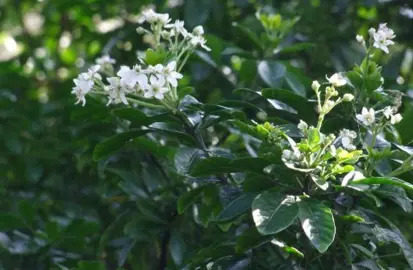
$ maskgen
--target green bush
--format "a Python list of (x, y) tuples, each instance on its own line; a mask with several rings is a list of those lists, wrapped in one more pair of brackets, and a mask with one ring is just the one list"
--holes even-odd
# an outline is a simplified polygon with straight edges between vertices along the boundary
[(5, 1), (1, 2), (0, 33), (1, 149), (0, 264), (1, 269), (402, 269), (413, 269), (412, 228), (413, 156), (413, 133), (410, 126), (413, 116), (410, 35), (413, 10), (401, 1), (270, 1), (218, 0), (154, 1), (125, 1), (121, 3), (106, 1)]

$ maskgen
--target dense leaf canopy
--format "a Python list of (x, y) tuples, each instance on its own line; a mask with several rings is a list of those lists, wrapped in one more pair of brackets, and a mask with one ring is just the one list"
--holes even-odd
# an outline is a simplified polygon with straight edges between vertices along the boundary
[[(86, 270), (135, 269), (413, 269), (413, 223), (412, 218), (413, 168), (413, 5), (412, 1), (346, 0), (147, 0), (125, 1), (91, 0), (0, 0), (0, 269), (71, 269)], [(141, 11), (149, 7), (183, 21), (190, 31), (199, 25), (203, 26), (209, 51), (199, 47), (184, 60), (173, 105), (133, 96), (128, 99), (132, 105), (111, 104), (101, 95), (89, 95), (85, 106), (75, 105), (76, 97), (71, 94), (74, 78), (95, 64), (95, 59), (108, 54), (116, 61), (116, 68), (138, 64), (138, 56), (148, 65), (165, 64), (174, 57), (152, 45), (149, 36), (136, 33)], [(336, 73), (345, 75), (346, 86), (337, 88), (341, 95), (353, 93), (354, 102), (338, 102), (335, 108), (324, 115), (317, 104), (318, 91), (313, 92), (312, 81), (328, 82), (326, 77)], [(388, 54), (376, 47), (370, 58), (356, 39), (358, 34), (369, 40), (369, 29), (385, 22), (397, 34)], [(396, 106), (403, 119), (399, 124), (391, 114), (393, 124), (370, 130), (366, 113), (361, 115), (362, 107), (373, 107), (381, 114), (382, 104)], [(338, 137), (343, 128), (357, 131), (358, 139), (348, 136), (361, 152), (339, 149), (334, 166), (330, 155), (323, 152), (332, 142), (325, 134), (333, 133)], [(299, 167), (300, 151), (315, 159), (311, 166)], [(353, 177), (358, 170), (364, 173), (363, 177)]]

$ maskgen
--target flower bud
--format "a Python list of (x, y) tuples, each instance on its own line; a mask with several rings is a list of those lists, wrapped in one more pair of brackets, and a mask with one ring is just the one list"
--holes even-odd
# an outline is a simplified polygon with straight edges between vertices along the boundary
[(376, 29), (372, 28), (371, 27), (368, 31), (370, 36), (373, 37), (376, 32)]
[(200, 26), (196, 26), (193, 30), (193, 34), (197, 35), (198, 36), (199, 36), (204, 34), (204, 30), (202, 26), (198, 25)]
[(303, 131), (307, 130), (308, 126), (309, 125), (305, 122), (301, 120), (300, 119), (300, 123), (297, 125), (298, 129), (301, 129), (299, 130)]
[(144, 34), (146, 30), (142, 27), (138, 27), (136, 30), (138, 34)]
[(312, 89), (316, 92), (318, 91), (320, 87), (320, 83), (317, 81), (313, 81), (312, 85)]
[(355, 97), (351, 94), (347, 93), (343, 95), (343, 101), (346, 102), (351, 102), (354, 98)]
[(357, 35), (356, 38), (357, 42), (361, 44), (364, 44), (365, 42), (364, 37), (360, 35)]

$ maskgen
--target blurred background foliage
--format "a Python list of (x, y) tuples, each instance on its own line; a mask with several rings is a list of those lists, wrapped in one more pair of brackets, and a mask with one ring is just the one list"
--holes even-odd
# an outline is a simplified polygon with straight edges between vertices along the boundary
[[(183, 84), (194, 86), (197, 99), (210, 105), (233, 97), (234, 88), (248, 87), (252, 89), (281, 82), (306, 97), (311, 80), (348, 69), (361, 60), (363, 55), (355, 40), (356, 33), (366, 35), (369, 28), (385, 22), (395, 30), (397, 43), (390, 55), (377, 55), (383, 62), (386, 87), (401, 89), (406, 95), (403, 111), (404, 120), (398, 127), (405, 145), (413, 140), (412, 72), (413, 48), (413, 2), (397, 0), (272, 0), (143, 0), (135, 1), (79, 0), (0, 0), (0, 200), (0, 269), (152, 269), (182, 269), (195, 255), (201, 247), (218, 245), (219, 249), (208, 250), (208, 257), (223, 256), (229, 252), (224, 244), (232, 240), (224, 225), (206, 227), (209, 213), (219, 213), (222, 207), (206, 202), (196, 222), (188, 215), (176, 216), (177, 197), (186, 189), (178, 172), (171, 176), (164, 169), (178, 166), (175, 153), (184, 150), (168, 145), (154, 144), (149, 140), (141, 139), (134, 142), (140, 149), (131, 148), (102, 161), (93, 162), (92, 153), (96, 143), (122, 130), (122, 121), (98, 100), (90, 100), (87, 107), (73, 106), (75, 99), (70, 94), (73, 78), (93, 63), (96, 57), (109, 53), (120, 64), (136, 64), (136, 55), (148, 46), (136, 33), (137, 17), (142, 8), (151, 5), (159, 12), (169, 12), (172, 18), (182, 18), (189, 29), (200, 24), (204, 26), (211, 53), (199, 53), (191, 59), (185, 70)], [(259, 254), (248, 260), (240, 252), (237, 263), (222, 261), (223, 269), (276, 269)], [(217, 129), (214, 133), (219, 139), (222, 147), (239, 150), (241, 141), (236, 135)], [(265, 30), (256, 17), (257, 10), (279, 14), (283, 23), (268, 20)], [(203, 188), (209, 199), (230, 200), (231, 190), (228, 186), (224, 198), (215, 188)], [(261, 60), (278, 60), (285, 68), (277, 78), (280, 66), (270, 64)], [(272, 39), (262, 40), (259, 35), (268, 30)], [(213, 146), (215, 138), (211, 135), (208, 144)], [(166, 138), (156, 135), (160, 142)], [(413, 228), (411, 223), (402, 226)]]

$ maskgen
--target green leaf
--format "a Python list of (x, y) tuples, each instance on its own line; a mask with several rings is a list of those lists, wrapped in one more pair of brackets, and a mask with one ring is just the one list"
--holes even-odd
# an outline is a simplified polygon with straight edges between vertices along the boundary
[(144, 126), (148, 126), (154, 123), (161, 122), (178, 122), (180, 121), (172, 117), (169, 113), (165, 113), (152, 116), (148, 116), (143, 112), (137, 109), (128, 107), (124, 107), (126, 108), (118, 108), (113, 110), (113, 114), (123, 119), (131, 121), (134, 126), (138, 126), (139, 125)]
[(313, 115), (315, 114), (314, 105), (310, 103), (307, 99), (299, 95), (298, 95), (291, 91), (277, 88), (264, 88), (261, 93), (263, 97), (280, 101), (290, 106), (296, 110), (300, 114), (306, 114)]
[(296, 76), (294, 73), (290, 72), (286, 72), (285, 77), (285, 81), (288, 86), (297, 94), (303, 96), (307, 95), (306, 94), (306, 89), (304, 86)]
[(398, 245), (401, 249), (410, 267), (413, 268), (413, 249), (400, 231), (398, 230), (395, 231), (379, 227), (380, 226), (376, 226), (373, 228), (373, 232), (379, 241), (384, 242), (392, 242)]
[(396, 186), (384, 185), (378, 189), (373, 191), (375, 193), (379, 194), (381, 197), (390, 199), (400, 206), (405, 212), (412, 212), (412, 203), (410, 199), (408, 197), (404, 189), (400, 187)]
[(4, 213), (0, 213), (0, 231), (6, 231), (8, 230), (21, 228), (26, 226), (25, 225), (24, 220), (23, 220), (19, 217), (10, 213), (6, 213), (2, 212)]
[(257, 231), (256, 227), (251, 227), (246, 230), (241, 235), (237, 237), (236, 242), (236, 247), (235, 249), (237, 253), (243, 253), (251, 249), (256, 248), (270, 241), (270, 237), (269, 239), (268, 236), (264, 236)]
[(316, 200), (310, 199), (303, 199), (299, 204), (299, 218), (301, 222), (302, 227), (306, 235), (315, 248), (321, 253), (325, 253), (334, 240), (336, 231), (336, 228), (333, 215), (331, 209), (323, 204)]
[(192, 94), (190, 93), (194, 92), (194, 87), (186, 86), (188, 87), (179, 88), (178, 90), (178, 94), (179, 100), (181, 100), (187, 95)]
[(276, 192), (264, 192), (256, 197), (253, 202), (252, 207), (252, 215), (256, 226), (259, 232), (264, 235), (275, 234), (287, 228), (293, 223), (297, 216), (298, 212), (298, 208), (295, 196), (286, 195)]
[(245, 27), (244, 26), (237, 23), (233, 23), (233, 26), (240, 31), (243, 36), (246, 37), (246, 40), (249, 40), (255, 47), (261, 51), (264, 49), (262, 43), (258, 37), (256, 33)]
[(138, 137), (129, 142), (127, 145), (128, 148), (137, 149), (150, 153), (155, 156), (162, 158), (167, 158), (169, 159), (173, 157), (176, 149), (168, 146), (163, 145), (147, 137)]
[(393, 177), (373, 177), (369, 178), (366, 178), (357, 180), (353, 180), (350, 184), (351, 185), (369, 185), (380, 184), (398, 186), (403, 188), (409, 191), (413, 192), (413, 184), (407, 182), (397, 178)]
[(315, 44), (311, 43), (298, 43), (296, 44), (295, 44), (287, 46), (281, 48), (276, 51), (276, 54), (289, 53), (302, 52), (300, 51), (308, 50), (315, 47)]
[(286, 73), (286, 67), (282, 64), (278, 62), (272, 61), (261, 61), (258, 65), (258, 72), (260, 76), (265, 83), (271, 87), (279, 87), (281, 84), (284, 77)]
[(310, 127), (308, 131), (308, 142), (311, 148), (313, 148), (317, 146), (320, 142), (321, 138), (320, 133), (318, 129), (313, 127)]
[(176, 153), (174, 157), (174, 161), (176, 170), (179, 174), (186, 175), (190, 170), (194, 163), (198, 160), (203, 156), (203, 152), (201, 150), (192, 148), (188, 148), (182, 147)]
[(263, 139), (267, 136), (262, 136), (264, 135), (259, 132), (258, 133), (256, 126), (250, 125), (247, 124), (239, 120), (235, 120), (230, 122), (232, 123), (239, 128), (242, 132), (250, 135), (256, 138)]
[(96, 145), (96, 146), (93, 153), (93, 161), (97, 161), (109, 156), (124, 147), (126, 142), (127, 142), (132, 139), (146, 134), (152, 131), (150, 130), (135, 130), (127, 132), (126, 132), (115, 135), (111, 137)]
[(233, 219), (247, 211), (247, 210), (251, 208), (251, 205), (253, 201), (257, 194), (255, 193), (245, 193), (239, 197), (234, 200), (227, 206), (224, 209), (218, 216), (216, 220), (220, 222), (224, 221), (228, 221)]
[(183, 194), (178, 200), (177, 204), (177, 208), (178, 214), (182, 214), (191, 206), (197, 201), (199, 200), (204, 190), (204, 187), (200, 187), (200, 188), (193, 189)]
[(151, 49), (147, 49), (145, 55), (145, 62), (150, 65), (162, 64), (165, 61), (167, 54), (165, 51), (155, 51)]
[(78, 264), (78, 269), (81, 270), (106, 270), (105, 264), (103, 262), (95, 261), (80, 261)]
[(211, 157), (202, 160), (195, 165), (190, 172), (190, 175), (197, 177), (202, 176), (207, 176), (217, 174), (225, 173), (246, 172), (257, 174), (264, 174), (263, 169), (272, 163), (267, 160), (259, 158), (241, 158), (232, 160), (227, 158), (219, 157)]
[(304, 258), (304, 254), (296, 248), (291, 246), (286, 245), (285, 243), (276, 239), (274, 239), (270, 242), (275, 245), (281, 249), (285, 252), (291, 254), (300, 258)]

